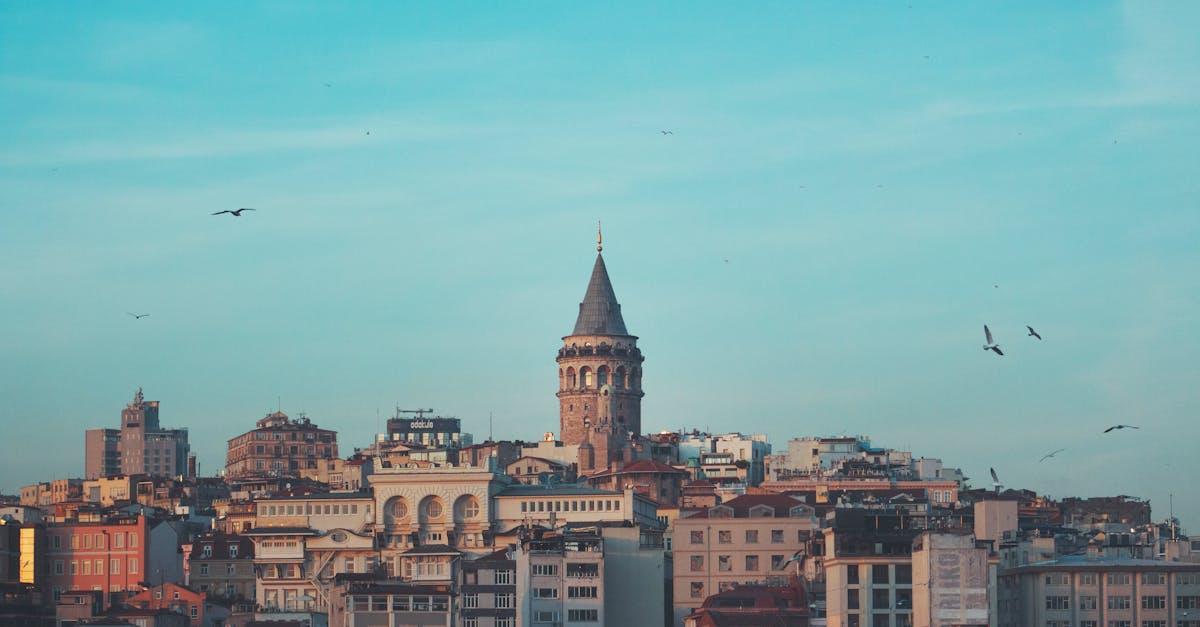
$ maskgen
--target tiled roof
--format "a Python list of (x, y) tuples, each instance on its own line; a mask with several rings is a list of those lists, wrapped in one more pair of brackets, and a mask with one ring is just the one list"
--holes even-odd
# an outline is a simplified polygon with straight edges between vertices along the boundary
[(435, 544), (431, 545), (423, 545), (411, 548), (403, 552), (404, 555), (423, 554), (461, 554), (461, 552), (454, 548), (443, 544)]
[(616, 474), (649, 473), (661, 473), (686, 474), (686, 472), (655, 460), (639, 460), (626, 465), (615, 471), (605, 471), (591, 476), (593, 477), (608, 476)]
[[(732, 508), (734, 518), (742, 518), (749, 517), (750, 510), (759, 506), (767, 506), (773, 509), (774, 517), (783, 518), (789, 517), (791, 508), (806, 504), (789, 496), (777, 494), (746, 494), (720, 504), (716, 508)], [(709, 518), (712, 507), (698, 511), (686, 518)]]
[(550, 487), (537, 485), (511, 485), (500, 491), (496, 496), (621, 496), (621, 492), (605, 490), (579, 485), (566, 485)]
[(616, 296), (610, 281), (602, 255), (598, 254), (584, 298), (580, 305), (578, 317), (572, 335), (628, 335)]

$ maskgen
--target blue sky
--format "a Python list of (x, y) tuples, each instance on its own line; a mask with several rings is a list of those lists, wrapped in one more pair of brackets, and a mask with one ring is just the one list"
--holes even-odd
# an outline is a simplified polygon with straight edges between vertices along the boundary
[[(112, 425), (138, 385), (161, 404), (164, 425), (187, 426), (205, 472), (223, 464), (224, 443), (277, 405), (339, 431), (343, 450), (365, 444), (393, 405), (435, 407), (483, 437), (492, 410), (498, 437), (534, 437), (557, 428), (555, 349), (571, 326), (593, 262), (595, 220), (605, 222), (606, 260), (630, 329), (646, 352), (644, 426), (650, 430), (691, 426), (767, 432), (778, 446), (797, 435), (857, 433), (962, 467), (981, 484), (993, 465), (1007, 483), (1059, 495), (1135, 494), (1149, 497), (1163, 516), (1171, 491), (1187, 525), (1200, 521), (1200, 495), (1186, 481), (1197, 473), (1200, 279), (1197, 143), (1200, 115), (1200, 5), (1193, 3), (908, 3), (845, 4), (391, 3), (337, 7), (319, 3), (5, 3), (0, 8), (0, 418), (5, 434), (0, 489), (82, 472), (82, 429)], [(1002, 359), (981, 351), (983, 323), (989, 323), (1008, 354)], [(238, 220), (208, 214), (241, 205), (260, 209)], [(1099, 431), (1120, 421), (1143, 429), (1102, 437)], [(1036, 463), (1043, 452), (1068, 447), (1054, 462)], [(1024, 337), (1025, 323), (1041, 330), (1044, 343)]]

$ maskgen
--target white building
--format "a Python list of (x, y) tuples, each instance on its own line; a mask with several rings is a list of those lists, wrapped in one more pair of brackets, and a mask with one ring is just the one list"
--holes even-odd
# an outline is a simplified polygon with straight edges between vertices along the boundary
[(695, 459), (699, 460), (701, 453), (727, 453), (732, 455), (734, 461), (741, 461), (749, 464), (747, 481), (752, 487), (760, 484), (765, 478), (765, 465), (767, 457), (771, 454), (771, 446), (765, 434), (746, 435), (736, 432), (718, 435), (703, 433), (684, 434), (679, 440), (679, 455), (681, 460)]
[(505, 488), (493, 497), (496, 533), (506, 533), (524, 524), (531, 524), (549, 528), (557, 528), (572, 524), (605, 523), (620, 523), (625, 522), (654, 527), (658, 526), (657, 509), (655, 502), (629, 488), (619, 492), (598, 489), (585, 486), (570, 486), (548, 487), (528, 485), (513, 485)]

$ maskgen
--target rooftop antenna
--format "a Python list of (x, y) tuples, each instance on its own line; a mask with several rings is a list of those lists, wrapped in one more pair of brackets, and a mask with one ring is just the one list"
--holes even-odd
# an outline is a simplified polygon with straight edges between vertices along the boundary
[(493, 441), (493, 412), (489, 410), (489, 435), (488, 440), (489, 442)]

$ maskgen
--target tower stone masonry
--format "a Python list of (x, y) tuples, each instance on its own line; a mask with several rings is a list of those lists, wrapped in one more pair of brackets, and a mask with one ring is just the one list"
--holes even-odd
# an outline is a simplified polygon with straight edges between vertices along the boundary
[(572, 333), (564, 337), (557, 358), (559, 379), (560, 437), (568, 445), (581, 445), (586, 442), (595, 449), (595, 466), (606, 466), (630, 434), (641, 434), (642, 365), (644, 358), (637, 344), (637, 337), (628, 333), (602, 255), (602, 246), (598, 243), (598, 252), (588, 286)]

